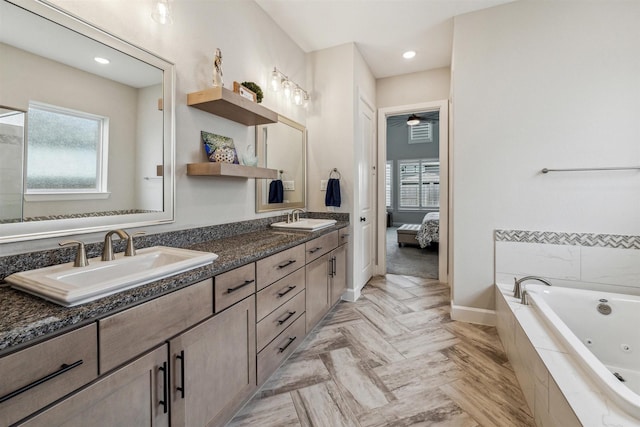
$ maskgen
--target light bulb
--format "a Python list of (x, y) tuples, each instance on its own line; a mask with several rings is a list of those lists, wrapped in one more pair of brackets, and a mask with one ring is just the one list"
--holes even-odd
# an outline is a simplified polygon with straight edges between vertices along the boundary
[(292, 92), (291, 87), (291, 82), (290, 84), (289, 80), (285, 80), (282, 85), (283, 85), (283, 93), (286, 99), (290, 99), (291, 97)]
[(173, 23), (169, 2), (169, 0), (158, 0), (154, 2), (152, 15), (152, 19), (157, 22), (161, 24), (169, 24)]
[(293, 99), (295, 104), (298, 105), (302, 105), (303, 99), (303, 95), (301, 89), (298, 87), (297, 86), (293, 93)]
[(273, 71), (271, 74), (271, 80), (270, 84), (273, 91), (278, 91), (278, 90), (280, 86), (280, 77), (278, 72), (275, 67)]

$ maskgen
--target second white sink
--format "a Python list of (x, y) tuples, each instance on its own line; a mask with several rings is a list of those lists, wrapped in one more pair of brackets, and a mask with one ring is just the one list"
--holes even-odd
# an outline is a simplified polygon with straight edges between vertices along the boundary
[(335, 225), (337, 221), (332, 219), (318, 219), (304, 218), (298, 221), (289, 223), (285, 221), (271, 224), (271, 227), (283, 229), (297, 230), (308, 231), (314, 231)]
[(213, 253), (159, 246), (137, 250), (137, 256), (126, 257), (118, 253), (114, 261), (102, 261), (98, 258), (89, 259), (89, 265), (84, 267), (73, 267), (73, 263), (69, 263), (12, 274), (4, 279), (15, 288), (36, 295), (61, 305), (69, 307), (84, 303), (176, 274), (209, 264), (219, 257)]

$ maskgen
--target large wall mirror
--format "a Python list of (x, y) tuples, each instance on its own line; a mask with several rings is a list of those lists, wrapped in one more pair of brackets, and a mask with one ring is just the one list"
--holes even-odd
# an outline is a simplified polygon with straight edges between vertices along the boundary
[(34, 0), (0, 0), (0, 243), (98, 231), (116, 227), (134, 227), (174, 221), (174, 145), (173, 64), (94, 27), (47, 3)]
[(275, 180), (261, 179), (256, 179), (256, 212), (261, 212), (297, 208), (304, 208), (306, 204), (306, 128), (302, 125), (279, 115), (277, 123), (256, 126), (256, 141), (259, 166), (278, 170), (278, 180), (282, 181), (282, 186), (278, 191)]

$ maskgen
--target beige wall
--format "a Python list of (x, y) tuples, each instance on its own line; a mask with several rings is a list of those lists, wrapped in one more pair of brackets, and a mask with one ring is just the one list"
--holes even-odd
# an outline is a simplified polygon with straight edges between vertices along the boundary
[(380, 79), (376, 80), (377, 104), (377, 108), (391, 107), (447, 99), (449, 98), (451, 76), (450, 69), (448, 67)]

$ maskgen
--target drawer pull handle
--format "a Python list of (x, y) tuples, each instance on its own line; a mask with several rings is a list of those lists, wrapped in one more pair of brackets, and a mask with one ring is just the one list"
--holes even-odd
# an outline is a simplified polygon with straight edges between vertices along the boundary
[(296, 285), (292, 285), (288, 287), (287, 290), (280, 292), (277, 295), (278, 298), (280, 298), (292, 291), (292, 290), (296, 288)]
[(296, 314), (296, 311), (292, 311), (294, 312), (288, 312), (288, 314), (284, 319), (278, 320), (278, 325), (281, 325), (291, 318), (292, 316)]
[(296, 262), (296, 260), (290, 260), (285, 263), (277, 266), (278, 269), (282, 269)]
[(322, 249), (322, 247), (316, 247), (310, 250), (308, 251), (312, 254)]
[(351, 235), (349, 234), (344, 234), (340, 237), (342, 238), (343, 238), (343, 239), (348, 237), (349, 236)]
[(168, 381), (167, 362), (165, 361), (162, 366), (158, 368), (163, 374), (163, 400), (159, 400), (159, 404), (163, 406), (163, 413), (167, 414), (168, 410), (168, 400), (167, 395)]
[(19, 395), (25, 392), (70, 370), (74, 368), (83, 364), (83, 360), (79, 360), (71, 364), (62, 364), (59, 369), (31, 383), (12, 392), (4, 396), (0, 397), (0, 404)]
[(181, 398), (184, 399), (185, 395), (185, 365), (184, 350), (181, 350), (180, 354), (176, 355), (176, 359), (179, 359), (181, 363), (180, 367), (181, 377), (181, 383), (180, 387), (176, 386), (176, 390), (181, 392)]
[(256, 281), (254, 280), (246, 280), (245, 282), (233, 288), (228, 288), (227, 293), (231, 293), (236, 291)]
[(283, 353), (291, 344), (297, 337), (290, 337), (287, 343), (287, 344), (282, 347), (281, 346), (278, 350), (279, 353)]

